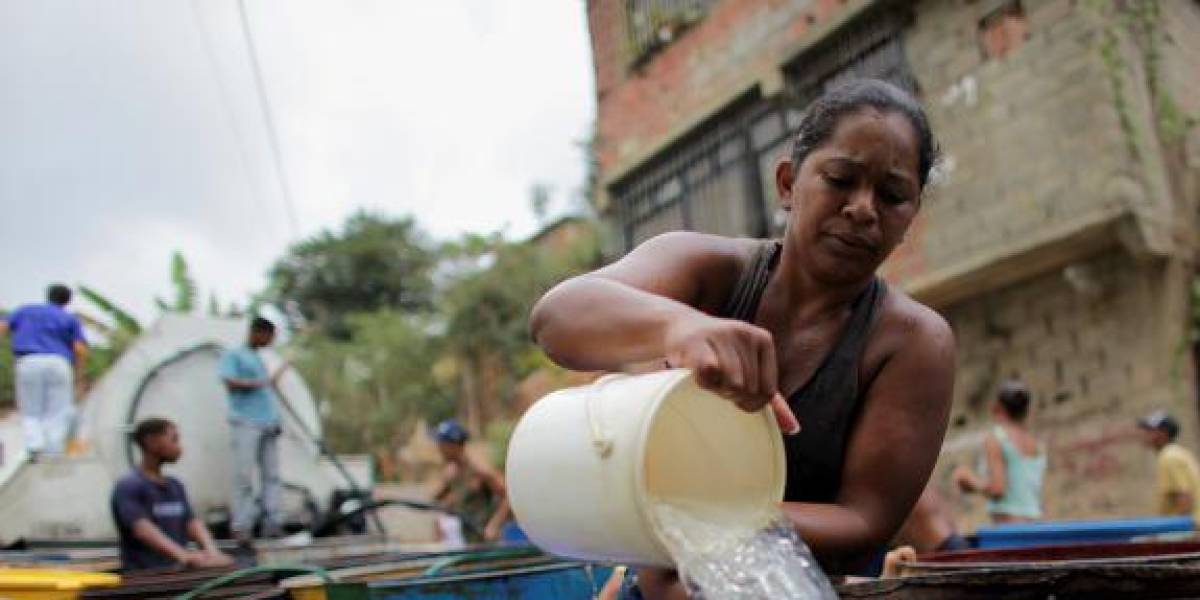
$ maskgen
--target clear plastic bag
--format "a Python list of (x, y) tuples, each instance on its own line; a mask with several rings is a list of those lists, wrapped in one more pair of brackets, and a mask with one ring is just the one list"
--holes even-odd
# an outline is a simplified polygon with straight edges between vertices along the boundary
[(795, 530), (782, 514), (764, 514), (759, 527), (738, 528), (715, 524), (682, 506), (659, 502), (654, 508), (670, 553), (692, 597), (707, 600), (836, 600), (837, 596), (828, 579), (817, 564), (811, 552)]

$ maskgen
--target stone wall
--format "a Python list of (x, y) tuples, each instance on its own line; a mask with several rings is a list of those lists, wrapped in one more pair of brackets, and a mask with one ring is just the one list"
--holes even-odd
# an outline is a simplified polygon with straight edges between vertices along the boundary
[[(943, 311), (959, 335), (960, 359), (954, 416), (936, 481), (947, 487), (953, 464), (974, 464), (996, 384), (1005, 376), (1020, 375), (1036, 395), (1032, 424), (1046, 440), (1051, 457), (1046, 488), (1047, 514), (1054, 519), (1137, 514), (1151, 512), (1152, 459), (1133, 437), (1132, 420), (1152, 407), (1170, 408), (1187, 426), (1185, 444), (1197, 441), (1193, 363), (1186, 339), (1194, 228), (1194, 190), (1168, 147), (1163, 151), (1143, 51), (1116, 15), (1079, 1), (1024, 2), (1029, 34), (1022, 45), (1002, 58), (986, 58), (978, 44), (978, 21), (991, 4), (930, 0), (917, 5), (918, 17), (906, 40), (911, 63), (924, 93), (924, 101), (947, 155), (944, 179), (932, 191), (909, 239), (886, 268), (887, 275)], [(1197, 57), (1185, 27), (1200, 18), (1196, 5), (1170, 4), (1160, 66), (1163, 85), (1193, 103)], [(960, 500), (972, 525), (984, 519), (982, 502)]]
[(959, 503), (971, 526), (984, 520), (982, 500), (961, 498), (950, 489), (950, 471), (956, 464), (977, 465), (982, 436), (988, 429), (988, 413), (1000, 380), (1017, 375), (1030, 386), (1034, 401), (1029, 424), (1046, 443), (1049, 457), (1045, 500), (1050, 519), (1145, 514), (1152, 511), (1150, 491), (1153, 483), (1152, 455), (1136, 443), (1134, 420), (1153, 408), (1168, 408), (1186, 424), (1182, 441), (1195, 448), (1197, 419), (1192, 392), (1192, 358), (1181, 323), (1186, 314), (1186, 287), (1191, 271), (1167, 260), (1140, 263), (1121, 247), (1117, 247), (1066, 268), (949, 307), (943, 311), (956, 332), (960, 350), (955, 402), (945, 448), (934, 480)]
[[(1171, 220), (1170, 194), (1160, 177), (1145, 177), (1146, 171), (1161, 172), (1162, 159), (1153, 152), (1136, 153), (1136, 145), (1155, 146), (1138, 124), (1149, 112), (1137, 50), (1124, 34), (1112, 40), (1107, 34), (1116, 18), (1092, 3), (1064, 0), (1025, 2), (1025, 41), (999, 58), (985, 57), (980, 22), (1004, 1), (927, 0), (912, 4), (913, 22), (904, 35), (904, 45), (922, 97), (947, 154), (941, 186), (932, 192), (909, 240), (884, 269), (888, 276), (933, 305), (944, 305), (1089, 255), (1118, 235), (1150, 252), (1171, 253), (1169, 234), (1161, 231)], [(597, 153), (602, 181), (609, 185), (746, 94), (772, 95), (783, 89), (783, 68), (851, 19), (884, 2), (727, 0), (714, 3), (711, 13), (639, 67), (631, 67), (622, 4), (614, 0), (592, 0), (588, 5), (598, 87)], [(1063, 246), (1043, 253), (1044, 245)], [(1121, 77), (1122, 93), (1113, 85)]]
[[(1060, 265), (1006, 260), (1030, 253), (1062, 263), (1087, 255), (1114, 237), (1121, 217), (1146, 196), (1123, 132), (1101, 50), (1102, 24), (1097, 16), (1069, 0), (1026, 2), (1027, 36), (1023, 44), (1001, 58), (985, 58), (980, 41), (979, 21), (996, 2), (965, 3), (955, 0), (929, 0), (916, 5), (917, 18), (905, 37), (907, 51), (935, 131), (945, 152), (944, 174), (931, 192), (908, 241), (886, 266), (886, 273), (929, 303), (943, 305)], [(1065, 240), (1067, 247), (1044, 253), (1041, 247)]]
[[(1200, 203), (1200, 105), (1200, 34), (1200, 2), (1170, 2), (1161, 4), (1162, 45), (1160, 69), (1157, 79), (1162, 88), (1165, 102), (1159, 101), (1158, 118), (1164, 144), (1167, 148), (1169, 167), (1173, 175), (1176, 194), (1181, 200), (1181, 212), (1194, 216)], [(1191, 243), (1195, 246), (1196, 224), (1194, 220), (1178, 219), (1179, 224), (1187, 227)]]

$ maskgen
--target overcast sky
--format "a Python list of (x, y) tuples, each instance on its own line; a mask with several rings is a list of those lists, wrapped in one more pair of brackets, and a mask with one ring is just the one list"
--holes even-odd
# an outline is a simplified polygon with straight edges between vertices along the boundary
[(154, 317), (153, 296), (169, 294), (169, 256), (175, 248), (187, 256), (206, 302), (209, 293), (241, 303), (265, 282), (265, 270), (290, 242), (333, 225), (358, 208), (413, 215), (436, 237), (506, 229), (511, 238), (527, 235), (537, 227), (529, 206), (529, 187), (539, 181), (553, 185), (556, 208), (563, 209), (580, 184), (584, 161), (576, 143), (587, 136), (594, 113), (593, 85), (583, 0), (246, 0), (246, 12), (277, 130), (284, 176), (293, 198), (290, 218), (277, 177), (236, 0), (0, 0), (0, 308), (38, 300), (47, 281), (88, 284), (115, 298), (146, 320)]

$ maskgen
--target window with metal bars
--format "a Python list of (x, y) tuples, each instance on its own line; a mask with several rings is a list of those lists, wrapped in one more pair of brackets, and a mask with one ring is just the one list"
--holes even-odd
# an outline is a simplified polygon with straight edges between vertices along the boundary
[(631, 248), (644, 240), (666, 231), (687, 229), (734, 236), (766, 234), (757, 164), (762, 149), (781, 143), (786, 135), (785, 116), (777, 104), (752, 95), (737, 102), (613, 187), (626, 248)]
[(860, 78), (873, 78), (886, 80), (915, 94), (917, 85), (904, 53), (902, 36), (904, 28), (911, 19), (911, 11), (901, 3), (896, 3), (854, 20), (809, 51), (804, 53), (784, 67), (787, 83), (787, 101), (793, 105), (805, 106), (827, 90), (849, 80)]
[(908, 13), (888, 8), (862, 17), (832, 35), (829, 41), (798, 57), (784, 68), (787, 79), (786, 91), (773, 99), (750, 93), (700, 125), (690, 133), (610, 187), (626, 251), (654, 235), (673, 230), (692, 230), (724, 235), (760, 237), (780, 234), (783, 224), (782, 215), (774, 207), (774, 167), (779, 157), (790, 148), (789, 137), (800, 121), (802, 108), (829, 88), (852, 78), (871, 77), (887, 80), (915, 92), (915, 82), (904, 55), (901, 36)]

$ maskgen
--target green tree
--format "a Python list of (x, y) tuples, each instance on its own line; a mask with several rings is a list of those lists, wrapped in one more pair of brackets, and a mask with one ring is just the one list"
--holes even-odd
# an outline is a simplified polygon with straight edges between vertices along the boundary
[(270, 284), (266, 299), (279, 305), (295, 302), (304, 318), (341, 339), (348, 339), (352, 330), (347, 321), (348, 314), (390, 309), (411, 312), (430, 308), (433, 289), (432, 277), (436, 256), (433, 246), (411, 217), (395, 219), (366, 212), (359, 212), (350, 217), (339, 232), (327, 230), (292, 246), (270, 271)]
[(89, 303), (104, 314), (111, 324), (91, 316), (87, 311), (79, 311), (79, 316), (93, 329), (98, 331), (104, 335), (106, 341), (91, 348), (86, 364), (86, 375), (89, 382), (97, 381), (120, 357), (142, 331), (142, 327), (136, 318), (108, 297), (85, 285), (77, 285), (78, 293)]
[(543, 183), (535, 183), (530, 189), (530, 203), (532, 212), (539, 223), (544, 223), (549, 214), (550, 209), (552, 202), (552, 188), (549, 184)]
[(586, 138), (575, 142), (576, 146), (583, 156), (585, 172), (582, 184), (577, 193), (576, 201), (571, 208), (573, 214), (586, 215), (594, 218), (596, 214), (596, 204), (600, 187), (600, 172), (599, 159), (597, 151), (599, 140), (595, 122), (593, 121), (590, 134)]
[(174, 296), (173, 301), (169, 303), (160, 298), (155, 298), (156, 305), (165, 312), (190, 313), (195, 309), (198, 295), (198, 290), (185, 259), (181, 252), (176, 251), (172, 253), (171, 266), (171, 279), (174, 290)]
[(109, 317), (113, 321), (115, 330), (135, 336), (143, 329), (137, 319), (106, 296), (87, 286), (80, 284), (77, 288), (81, 296)]
[(272, 270), (272, 285), (262, 298), (279, 306), (294, 324), (310, 322), (295, 339), (296, 365), (314, 392), (330, 408), (325, 417), (327, 436), (337, 450), (358, 452), (391, 449), (404, 442), (418, 419), (434, 422), (457, 413), (465, 413), (469, 424), (502, 451), (513, 390), (522, 378), (548, 363), (528, 337), (528, 314), (537, 298), (560, 280), (599, 264), (599, 227), (585, 219), (564, 220), (530, 242), (511, 243), (498, 234), (468, 236), (434, 247), (408, 218), (394, 220), (362, 213), (351, 217), (337, 234), (327, 231), (290, 249)]
[(347, 315), (345, 319), (351, 341), (342, 340), (318, 331), (300, 336), (294, 363), (318, 398), (328, 403), (330, 409), (325, 417), (326, 435), (332, 447), (341, 452), (361, 452), (394, 447), (410, 434), (418, 418), (435, 419), (453, 414), (453, 399), (447, 388), (431, 375), (439, 355), (439, 340), (429, 333), (432, 326), (428, 318), (386, 309), (373, 312)]
[[(15, 407), (15, 402), (14, 361), (12, 353), (6, 348), (0, 350), (0, 407)], [(6, 319), (8, 312), (0, 308), (0, 319)]]
[[(91, 316), (85, 311), (80, 313), (80, 317), (93, 329), (104, 335), (105, 341), (91, 349), (86, 365), (88, 381), (95, 381), (115, 363), (142, 331), (142, 326), (134, 316), (109, 297), (83, 284), (77, 286), (80, 295), (107, 318), (107, 322)], [(171, 256), (170, 280), (173, 293), (170, 302), (160, 297), (154, 299), (156, 306), (164, 312), (190, 314), (198, 311), (200, 294), (185, 257), (176, 249)], [(214, 293), (209, 295), (208, 312), (210, 316), (219, 316), (219, 303)]]
[(575, 222), (580, 234), (564, 246), (543, 244), (536, 241), (511, 243), (496, 238), (481, 256), (479, 269), (463, 270), (448, 282), (439, 298), (445, 324), (444, 350), (456, 360), (460, 377), (460, 399), (475, 427), (505, 416), (508, 411), (507, 403), (517, 383), (533, 370), (546, 363), (528, 336), (528, 316), (536, 300), (551, 287), (565, 278), (595, 267), (599, 261), (599, 231), (593, 222), (580, 220)]

